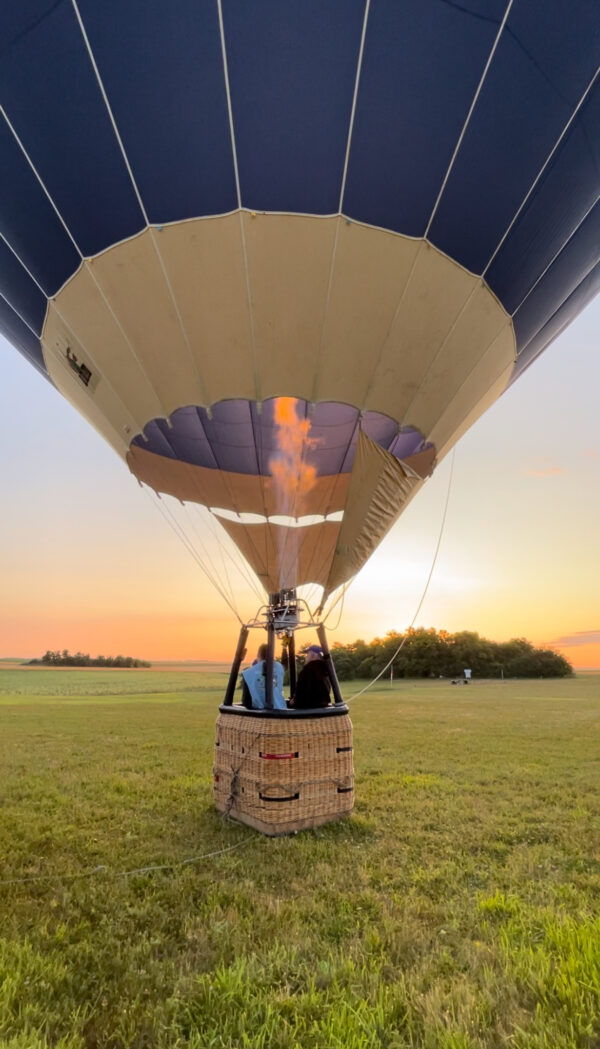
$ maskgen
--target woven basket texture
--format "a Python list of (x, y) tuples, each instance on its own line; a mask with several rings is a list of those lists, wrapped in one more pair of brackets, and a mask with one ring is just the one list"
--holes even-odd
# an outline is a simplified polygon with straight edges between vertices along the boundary
[(258, 719), (222, 713), (217, 718), (214, 769), (214, 799), (218, 810), (269, 835), (283, 834), (320, 825), (351, 813), (354, 801), (354, 781), (352, 739), (352, 724), (348, 714), (333, 717)]

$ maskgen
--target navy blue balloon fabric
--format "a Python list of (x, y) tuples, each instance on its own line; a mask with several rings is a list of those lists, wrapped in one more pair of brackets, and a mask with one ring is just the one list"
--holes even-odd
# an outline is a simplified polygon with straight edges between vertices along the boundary
[(344, 201), (344, 212), (359, 220), (411, 236), (423, 236), (499, 27), (505, 6), (502, 0), (484, 0), (471, 6), (472, 15), (462, 5), (425, 3), (421, 0), (382, 0), (371, 7), (365, 45)]
[(102, 80), (150, 223), (164, 223), (200, 215), (227, 213), (237, 207), (232, 141), (229, 123), (217, 4), (210, 0), (171, 0), (167, 3), (145, 0), (80, 0), (79, 7), (93, 53), (101, 70)]
[(240, 176), (241, 204), (251, 209), (328, 215), (338, 211), (364, 10), (364, 0), (287, 0), (276, 4), (271, 0), (227, 0), (223, 7), (234, 124)]
[(336, 214), (412, 237), (424, 237), (471, 272), (482, 275), (515, 322), (519, 372), (596, 292), (600, 234), (597, 205), (600, 190), (600, 6), (597, 0), (463, 0), (329, 0), (124, 0), (21, 0), (0, 9), (0, 329), (36, 366), (44, 369), (39, 340), (47, 298), (56, 294), (85, 259), (151, 225), (226, 213), (239, 208), (320, 215)]

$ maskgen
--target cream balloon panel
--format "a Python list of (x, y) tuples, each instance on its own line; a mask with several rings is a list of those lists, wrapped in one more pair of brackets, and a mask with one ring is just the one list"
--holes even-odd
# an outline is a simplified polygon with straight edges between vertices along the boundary
[(73, 279), (69, 281), (55, 301), (49, 303), (43, 335), (43, 343), (46, 363), (51, 377), (55, 380), (50, 351), (60, 345), (64, 358), (65, 344), (77, 344), (80, 358), (86, 363), (99, 382), (88, 390), (101, 409), (109, 412), (104, 389), (106, 384), (119, 391), (121, 406), (126, 405), (130, 418), (127, 422), (121, 420), (121, 414), (108, 413), (108, 419), (120, 431), (134, 419), (132, 435), (141, 431), (149, 418), (165, 415), (166, 411), (157, 391), (153, 386), (132, 342), (97, 279), (97, 272), (92, 262), (85, 262)]
[[(477, 420), (501, 395), (507, 387), (513, 373), (513, 362), (503, 366), (492, 356), (496, 347), (492, 347), (463, 384), (431, 431), (431, 440), (436, 448), (438, 463)], [(482, 384), (486, 384), (487, 393), (480, 397), (478, 392)], [(474, 400), (475, 389), (478, 399)]]
[(106, 381), (94, 375), (94, 386), (86, 388), (70, 366), (66, 353), (68, 346), (78, 360), (83, 360), (84, 356), (77, 340), (54, 313), (47, 320), (48, 341), (44, 350), (46, 366), (57, 389), (113, 448), (122, 457), (126, 457), (130, 439), (135, 433), (136, 423), (119, 397)]
[(371, 385), (378, 362), (379, 352), (387, 338), (420, 247), (420, 241), (387, 233), (340, 219), (338, 223), (338, 242), (331, 280), (330, 299), (323, 330), (323, 346), (313, 392), (317, 399), (327, 399), (336, 390), (335, 399), (362, 405)]
[[(498, 396), (508, 384), (514, 363), (515, 356), (512, 326), (508, 318), (500, 318), (496, 311), (490, 317), (490, 296), (479, 294), (478, 288), (429, 367), (424, 373), (414, 398), (405, 410), (404, 419), (417, 419), (419, 428), (435, 443), (452, 441), (455, 429), (462, 424), (465, 410), (478, 409), (479, 402), (487, 400), (491, 387), (496, 384), (499, 375), (506, 373), (506, 382), (495, 395)], [(438, 435), (437, 441), (431, 436), (434, 432)]]
[(185, 330), (179, 319), (177, 301), (157, 242), (161, 235), (150, 229), (143, 234), (102, 254), (91, 262), (95, 279), (125, 333), (153, 388), (157, 393), (166, 413), (169, 414), (183, 403), (204, 403), (205, 394)]
[[(338, 219), (244, 214), (243, 220), (247, 254), (254, 335), (261, 399), (284, 395), (299, 397), (310, 401), (322, 399), (314, 394), (314, 376), (318, 375), (322, 329), (327, 307), (327, 297)], [(340, 373), (345, 370), (345, 362), (340, 361)], [(338, 394), (332, 400), (346, 400)]]
[(56, 348), (57, 331), (62, 339), (75, 341), (97, 382), (67, 395), (87, 417), (106, 418), (106, 438), (124, 455), (119, 435), (140, 432), (151, 419), (169, 416), (181, 406), (238, 398), (253, 400), (285, 395), (316, 401), (337, 400), (385, 414), (446, 447), (480, 403), (487, 405), (491, 388), (497, 397), (507, 383), (516, 354), (511, 320), (484, 283), (427, 243), (336, 218), (237, 213), (217, 218), (194, 220), (146, 231), (86, 262), (50, 303), (42, 337), (46, 365), (53, 380), (63, 384), (64, 367)]
[[(369, 400), (381, 405), (381, 410), (405, 424), (415, 425), (426, 434), (483, 350), (487, 348), (501, 326), (509, 322), (506, 315), (483, 283), (423, 241), (403, 294), (369, 391)], [(443, 383), (438, 380), (442, 369), (445, 373)], [(458, 323), (466, 315), (466, 325)]]
[(213, 404), (229, 397), (232, 382), (241, 389), (255, 391), (256, 377), (252, 345), (252, 327), (241, 222), (243, 217), (238, 213), (217, 218), (190, 221), (167, 226), (156, 234), (156, 242), (174, 293), (193, 359), (195, 370), (201, 377), (204, 398), (199, 401), (186, 400), (186, 389), (179, 389), (170, 409), (191, 403)]
[[(87, 346), (80, 342), (70, 325), (66, 324), (55, 308), (49, 307), (44, 328), (44, 359), (47, 370), (54, 384), (67, 400), (80, 412), (122, 457), (126, 456), (130, 441), (139, 430), (139, 418), (134, 417), (130, 408), (135, 406), (125, 402), (121, 389), (118, 394), (115, 388), (105, 374), (100, 371)], [(72, 355), (73, 363), (86, 366), (91, 370), (91, 378), (87, 387), (70, 363), (68, 354)]]

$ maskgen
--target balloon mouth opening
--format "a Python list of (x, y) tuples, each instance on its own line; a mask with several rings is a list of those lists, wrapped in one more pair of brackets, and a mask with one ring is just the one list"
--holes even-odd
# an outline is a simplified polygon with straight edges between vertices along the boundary
[[(243, 560), (242, 573), (250, 570), (259, 589), (268, 594), (296, 587), (322, 588), (326, 600), (356, 573), (397, 517), (398, 510), (433, 467), (436, 450), (415, 427), (404, 427), (390, 417), (341, 402), (311, 402), (286, 395), (258, 403), (241, 399), (217, 402), (210, 410), (192, 405), (176, 410), (168, 420), (155, 419), (133, 440), (126, 460), (137, 479), (157, 492), (174, 497), (184, 508), (194, 504), (212, 519), (209, 525), (224, 547), (225, 570), (234, 558)], [(211, 576), (217, 574), (218, 560), (211, 556), (206, 563)], [(314, 590), (309, 603), (315, 604)]]
[(260, 402), (237, 398), (220, 400), (207, 407), (191, 404), (178, 408), (166, 418), (157, 417), (148, 421), (131, 440), (129, 458), (139, 450), (176, 462), (237, 475), (258, 476), (273, 482), (273, 470), (285, 487), (289, 483), (290, 463), (300, 462), (302, 487), (313, 493), (323, 475), (346, 475), (351, 471), (360, 430), (395, 457), (404, 461), (415, 455), (426, 456), (433, 462), (436, 450), (416, 426), (401, 424), (389, 415), (375, 410), (363, 410), (350, 403), (339, 401), (310, 402), (297, 397), (274, 397)]

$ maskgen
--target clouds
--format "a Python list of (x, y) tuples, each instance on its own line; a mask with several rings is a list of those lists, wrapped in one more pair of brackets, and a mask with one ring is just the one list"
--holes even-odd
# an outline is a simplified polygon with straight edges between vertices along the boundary
[(530, 476), (543, 478), (548, 477), (560, 476), (565, 473), (565, 469), (551, 460), (548, 456), (538, 456), (531, 459), (529, 465), (525, 467), (524, 472), (525, 476)]
[(577, 647), (587, 645), (600, 644), (600, 629), (594, 630), (578, 631), (573, 634), (564, 636), (557, 638), (550, 643), (554, 646), (564, 648)]
[(544, 477), (563, 475), (565, 472), (564, 468), (557, 466), (550, 466), (548, 467), (530, 468), (525, 471), (527, 476)]
[[(539, 477), (541, 478), (566, 475), (567, 471), (563, 466), (559, 465), (546, 456), (539, 456), (531, 460), (530, 464), (524, 468), (523, 472), (526, 476)], [(585, 464), (589, 467), (591, 463), (595, 464), (600, 462), (600, 451), (597, 447), (589, 446), (579, 451), (575, 451), (572, 455), (569, 461), (569, 465), (576, 468)]]

